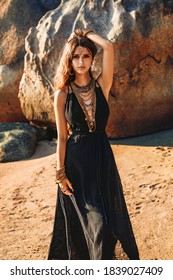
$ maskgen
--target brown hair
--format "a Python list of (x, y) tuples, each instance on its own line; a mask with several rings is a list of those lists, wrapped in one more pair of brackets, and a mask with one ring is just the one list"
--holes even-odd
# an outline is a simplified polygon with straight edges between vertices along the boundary
[[(63, 89), (64, 89), (65, 86), (69, 85), (70, 82), (74, 80), (75, 76), (72, 72), (72, 70), (73, 70), (71, 65), (73, 57), (74, 52), (76, 48), (76, 47), (81, 46), (86, 48), (91, 52), (92, 56), (93, 59), (97, 52), (97, 49), (95, 45), (90, 39), (85, 36), (83, 30), (81, 29), (76, 29), (70, 38), (66, 43), (62, 52), (60, 55), (59, 61), (55, 76), (54, 83), (54, 90)], [(90, 74), (91, 76), (91, 72), (90, 70)]]

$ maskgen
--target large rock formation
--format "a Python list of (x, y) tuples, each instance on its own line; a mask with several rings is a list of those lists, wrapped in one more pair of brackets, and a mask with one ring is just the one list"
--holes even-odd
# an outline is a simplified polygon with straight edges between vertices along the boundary
[(122, 31), (117, 37), (115, 47), (115, 71), (113, 87), (111, 91), (110, 102), (111, 116), (108, 125), (108, 135), (113, 136), (124, 137), (148, 133), (168, 128), (173, 127), (173, 43), (172, 39), (173, 27), (173, 1), (122, 1), (124, 11), (122, 17)]
[(3, 123), (5, 124), (1, 124), (0, 131), (0, 162), (6, 162), (19, 160), (27, 158), (33, 155), (37, 142), (37, 128), (33, 127), (28, 124), (8, 123), (9, 124)]
[(46, 128), (42, 128), (31, 125), (27, 123), (19, 123), (14, 122), (10, 123), (4, 123), (0, 125), (0, 162), (6, 162), (15, 161), (27, 158), (32, 156), (35, 151), (36, 145), (38, 141), (48, 139), (46, 140), (50, 140), (49, 130)]
[(54, 8), (58, 5), (60, 1), (56, 0), (50, 0), (49, 2), (44, 0), (30, 0), (32, 1), (24, 0), (23, 1), (17, 0), (6, 0), (1, 1), (0, 20), (0, 65), (0, 122), (21, 121), (26, 121), (26, 118), (22, 112), (20, 104), (18, 97), (19, 85), (23, 72), (23, 60), (25, 52), (24, 43), (25, 37), (30, 27), (36, 25), (41, 17), (49, 10)]
[[(53, 99), (52, 84), (55, 70), (59, 54), (65, 41), (74, 29), (78, 27), (91, 28), (109, 39), (114, 43), (115, 53), (115, 66), (114, 81), (112, 87), (109, 101), (111, 112), (107, 128), (108, 136), (114, 138), (131, 136), (144, 134), (171, 127), (173, 127), (173, 43), (172, 39), (173, 27), (173, 2), (160, 0), (129, 0), (121, 0), (115, 1), (111, 0), (97, 1), (71, 0), (73, 1), (64, 1), (57, 9), (47, 13), (40, 21), (36, 28), (31, 28), (26, 39), (26, 46), (25, 67), (23, 76), (21, 82), (19, 96), (21, 102), (22, 110), (28, 119), (38, 123), (43, 123), (55, 127), (55, 121), (53, 107)], [(101, 51), (100, 49), (96, 59), (95, 70), (97, 74), (100, 70)]]

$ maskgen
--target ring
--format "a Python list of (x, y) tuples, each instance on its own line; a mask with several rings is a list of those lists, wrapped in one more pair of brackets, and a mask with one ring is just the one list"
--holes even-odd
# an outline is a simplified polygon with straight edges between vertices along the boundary
[(65, 193), (68, 189), (69, 188), (62, 189), (64, 188), (60, 186), (61, 191)]

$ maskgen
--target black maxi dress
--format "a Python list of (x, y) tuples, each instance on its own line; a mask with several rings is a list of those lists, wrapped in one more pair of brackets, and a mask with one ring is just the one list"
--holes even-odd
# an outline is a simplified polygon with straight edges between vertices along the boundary
[(86, 122), (84, 113), (76, 97), (74, 92), (69, 92), (66, 99), (65, 114), (67, 120), (71, 127), (72, 133), (68, 139), (67, 144), (65, 161), (66, 173), (74, 189), (74, 193), (70, 196), (64, 195), (58, 187), (56, 209), (53, 233), (49, 251), (48, 260), (110, 260), (116, 258), (114, 250), (117, 241), (119, 240), (128, 258), (134, 260), (139, 259), (138, 249), (135, 240), (125, 201), (123, 193), (122, 186), (111, 147), (108, 140), (105, 130), (109, 115), (109, 107), (102, 91), (101, 87), (96, 85), (95, 89), (96, 93), (96, 131), (92, 133), (88, 131), (88, 127)]

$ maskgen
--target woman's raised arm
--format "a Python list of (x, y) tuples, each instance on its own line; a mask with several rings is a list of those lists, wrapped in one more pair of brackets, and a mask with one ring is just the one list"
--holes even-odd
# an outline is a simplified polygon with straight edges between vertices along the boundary
[(113, 45), (110, 41), (95, 33), (91, 31), (87, 31), (89, 32), (86, 32), (86, 36), (96, 44), (102, 48), (103, 50), (102, 70), (101, 73), (98, 78), (98, 82), (100, 85), (107, 100), (108, 100), (109, 93), (112, 83), (113, 79), (114, 65), (114, 50)]

